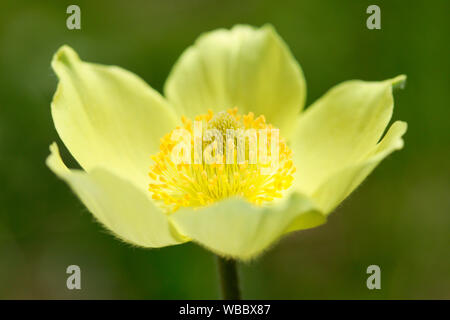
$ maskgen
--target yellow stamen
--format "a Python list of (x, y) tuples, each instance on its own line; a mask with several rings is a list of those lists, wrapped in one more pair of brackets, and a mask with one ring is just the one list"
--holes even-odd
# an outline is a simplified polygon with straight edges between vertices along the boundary
[[(191, 207), (196, 208), (208, 205), (220, 200), (235, 196), (242, 197), (253, 204), (262, 205), (282, 196), (281, 192), (291, 186), (295, 169), (292, 160), (292, 152), (280, 136), (278, 143), (278, 166), (271, 169), (270, 163), (262, 163), (259, 156), (256, 163), (249, 163), (252, 153), (249, 149), (249, 143), (245, 142), (245, 162), (238, 164), (236, 151), (237, 145), (235, 138), (234, 143), (234, 162), (230, 164), (226, 162), (226, 146), (224, 137), (223, 163), (206, 163), (202, 156), (202, 164), (194, 164), (194, 129), (191, 120), (182, 116), (182, 128), (186, 130), (192, 135), (191, 142), (191, 164), (175, 164), (171, 159), (172, 151), (178, 142), (171, 139), (172, 132), (165, 135), (161, 140), (159, 153), (150, 157), (155, 162), (151, 167), (149, 174), (151, 181), (149, 188), (153, 198), (169, 213), (173, 212), (182, 207)], [(216, 129), (225, 136), (228, 129), (267, 129), (267, 158), (271, 158), (271, 129), (275, 128), (267, 123), (263, 114), (256, 118), (253, 113), (241, 116), (237, 114), (237, 107), (223, 112), (214, 113), (210, 110), (205, 114), (196, 116), (194, 120), (203, 122), (203, 128), (210, 129)], [(210, 143), (203, 141), (202, 148)]]

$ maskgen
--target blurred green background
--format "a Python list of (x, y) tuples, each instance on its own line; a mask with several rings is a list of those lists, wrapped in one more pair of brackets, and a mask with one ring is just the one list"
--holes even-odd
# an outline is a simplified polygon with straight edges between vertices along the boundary
[[(273, 24), (301, 64), (308, 84), (308, 105), (332, 86), (347, 79), (381, 80), (403, 73), (408, 75), (407, 88), (396, 92), (394, 118), (407, 121), (409, 126), (404, 150), (395, 153), (382, 163), (361, 187), (330, 216), (328, 223), (318, 228), (289, 235), (256, 261), (241, 266), (244, 297), (258, 299), (411, 299), (450, 298), (450, 265), (449, 74), (449, 1), (248, 1), (177, 0), (169, 1), (1, 1), (0, 8), (0, 298), (87, 299), (206, 299), (219, 297), (214, 256), (193, 243), (154, 250), (137, 249), (116, 240), (100, 227), (67, 186), (48, 170), (44, 163), (50, 142), (59, 140), (51, 119), (50, 104), (57, 80), (50, 67), (51, 56), (63, 44), (69, 44), (87, 61), (119, 65), (136, 73), (160, 92), (171, 67), (183, 50), (202, 32), (242, 22), (258, 26), (268, 22)], [(66, 289), (66, 267), (71, 264), (80, 265), (82, 272), (82, 291)], [(81, 8), (81, 30), (70, 31), (66, 27), (66, 7), (77, 3)], [(370, 291), (366, 286), (366, 267), (372, 264), (380, 265), (382, 289)], [(381, 30), (368, 30), (366, 9), (372, 3), (381, 7)], [(66, 150), (62, 156), (71, 159)]]

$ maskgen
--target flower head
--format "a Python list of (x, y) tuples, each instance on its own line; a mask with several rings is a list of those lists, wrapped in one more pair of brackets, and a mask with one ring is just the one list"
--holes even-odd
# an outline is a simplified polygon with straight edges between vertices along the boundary
[(286, 45), (270, 25), (259, 28), (239, 25), (229, 30), (221, 29), (204, 34), (183, 53), (167, 79), (163, 97), (135, 75), (120, 68), (83, 62), (71, 48), (63, 46), (55, 55), (51, 65), (60, 79), (52, 104), (52, 114), (59, 136), (84, 170), (68, 169), (61, 159), (56, 144), (51, 144), (47, 165), (61, 178), (66, 181), (99, 221), (124, 241), (143, 247), (161, 247), (193, 240), (220, 255), (246, 260), (256, 256), (284, 234), (317, 226), (325, 222), (328, 214), (353, 191), (386, 156), (403, 146), (402, 136), (406, 130), (406, 123), (397, 121), (383, 134), (391, 118), (393, 110), (392, 88), (405, 82), (405, 75), (379, 82), (348, 81), (335, 86), (302, 113), (306, 94), (306, 86), (301, 69)]

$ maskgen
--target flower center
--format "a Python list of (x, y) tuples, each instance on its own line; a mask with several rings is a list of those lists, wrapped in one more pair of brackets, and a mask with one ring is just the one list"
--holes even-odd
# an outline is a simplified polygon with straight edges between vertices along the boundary
[(182, 207), (191, 207), (196, 208), (209, 205), (217, 201), (231, 197), (241, 197), (256, 205), (262, 205), (282, 196), (282, 192), (291, 186), (295, 169), (292, 160), (292, 153), (283, 139), (279, 137), (279, 130), (266, 122), (263, 115), (255, 118), (253, 112), (242, 116), (237, 114), (236, 108), (214, 114), (211, 110), (206, 114), (196, 116), (195, 121), (182, 116), (182, 125), (164, 136), (161, 140), (159, 152), (151, 157), (154, 161), (149, 173), (151, 180), (149, 187), (153, 199), (170, 214)]
[(213, 115), (211, 119), (207, 122), (207, 127), (210, 129), (216, 129), (220, 131), (223, 135), (226, 135), (227, 131), (228, 130), (232, 129), (237, 130), (243, 128), (242, 124), (236, 116), (229, 112), (222, 111)]

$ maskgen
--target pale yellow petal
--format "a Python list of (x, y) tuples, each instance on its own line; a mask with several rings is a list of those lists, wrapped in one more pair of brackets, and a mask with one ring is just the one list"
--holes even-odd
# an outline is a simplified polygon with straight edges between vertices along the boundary
[(53, 57), (52, 66), (59, 79), (59, 84), (52, 103), (52, 114), (55, 126), (64, 143), (76, 159), (85, 170), (89, 170), (95, 167), (103, 167), (123, 178), (127, 178), (141, 188), (146, 189), (148, 185), (148, 169), (151, 163), (149, 156), (158, 150), (160, 138), (175, 127), (176, 119), (174, 111), (170, 108), (162, 97), (137, 76), (119, 67), (98, 65), (81, 61), (76, 53), (69, 47), (63, 45)]
[(330, 90), (312, 105), (299, 117), (293, 137), (291, 146), (294, 153), (294, 159), (297, 170), (295, 177), (295, 188), (301, 192), (310, 195), (328, 178), (342, 169), (359, 163), (378, 142), (391, 118), (393, 110), (392, 86), (403, 84), (406, 76), (399, 76), (395, 78), (380, 82), (348, 81), (338, 85)]
[(131, 183), (102, 168), (94, 168), (88, 173), (81, 170), (71, 170), (67, 168), (60, 157), (56, 143), (50, 146), (51, 153), (47, 160), (47, 164), (56, 175), (69, 184), (72, 189), (94, 216), (99, 221), (116, 236), (129, 243), (144, 247), (162, 247), (181, 243), (187, 240), (171, 228), (171, 227), (165, 214), (152, 203), (149, 197)]
[(230, 199), (219, 202), (209, 207), (196, 210), (188, 209), (182, 209), (176, 212), (169, 217), (178, 231), (219, 255), (245, 260), (255, 257), (270, 246), (286, 232), (314, 227), (325, 222), (325, 216), (318, 212), (307, 198), (298, 194), (294, 194), (285, 202), (275, 206), (267, 207), (257, 207), (242, 199)]
[(406, 122), (396, 121), (391, 127), (383, 139), (367, 154), (363, 160), (340, 170), (329, 177), (317, 188), (312, 197), (324, 213), (329, 213), (354, 190), (358, 187), (361, 183), (383, 159), (394, 151), (402, 148), (404, 143), (402, 137), (408, 128)]
[(195, 44), (186, 50), (175, 65), (165, 85), (165, 92), (166, 96), (180, 114), (192, 117), (204, 113), (209, 109), (219, 111), (238, 106), (239, 112), (244, 113), (253, 112), (257, 115), (263, 114), (269, 123), (276, 125), (286, 138), (297, 114), (303, 109), (306, 93), (306, 87), (301, 68), (292, 55), (288, 47), (272, 27), (267, 25), (257, 29), (249, 26), (239, 25), (229, 30), (222, 29), (206, 33), (198, 38)]

